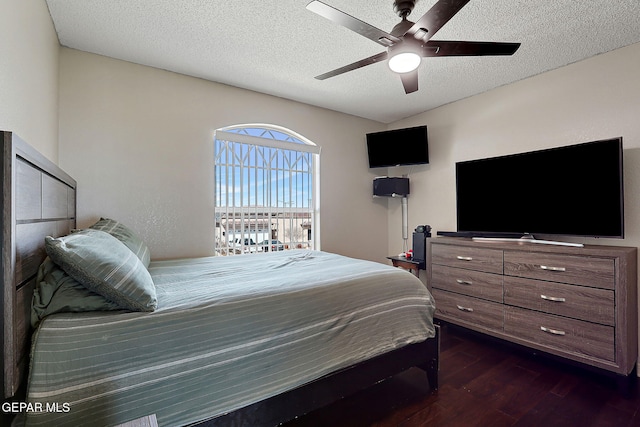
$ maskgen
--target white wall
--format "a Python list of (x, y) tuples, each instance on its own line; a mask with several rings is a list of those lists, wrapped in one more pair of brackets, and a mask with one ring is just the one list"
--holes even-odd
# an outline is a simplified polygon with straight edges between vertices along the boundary
[[(456, 231), (455, 182), (454, 162), (527, 151), (622, 136), (624, 145), (625, 239), (563, 239), (592, 244), (605, 244), (640, 247), (640, 76), (640, 44), (635, 44), (463, 100), (453, 103), (390, 125), (389, 129), (427, 124), (429, 135), (430, 165), (415, 167), (410, 175), (409, 221), (411, 227), (423, 222), (431, 225), (435, 230)], [(402, 247), (400, 205), (389, 208), (389, 253), (398, 252)]]
[(58, 61), (59, 43), (45, 2), (29, 0), (0, 0), (0, 130), (14, 132), (52, 161), (56, 162), (58, 153)]
[(154, 258), (212, 255), (214, 238), (213, 133), (216, 128), (245, 123), (270, 123), (291, 129), (321, 146), (321, 241), (323, 250), (384, 262), (387, 254), (387, 206), (371, 196), (374, 173), (368, 169), (365, 139), (365, 133), (384, 129), (382, 124), (270, 96), (61, 47), (60, 62), (60, 166), (78, 181), (78, 214), (80, 227), (89, 225), (101, 216), (108, 216), (119, 220), (136, 230), (149, 245)]

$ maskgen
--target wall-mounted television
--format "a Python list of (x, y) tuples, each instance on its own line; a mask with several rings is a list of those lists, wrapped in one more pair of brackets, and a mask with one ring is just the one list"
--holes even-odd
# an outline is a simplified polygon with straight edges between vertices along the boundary
[(610, 139), (512, 155), (460, 162), (456, 166), (457, 226), (459, 232), (485, 237), (496, 237), (502, 234), (516, 235), (532, 234), (624, 238), (623, 150), (622, 138)]
[(420, 126), (366, 134), (369, 164), (370, 168), (425, 164), (429, 163), (427, 128), (426, 126)]

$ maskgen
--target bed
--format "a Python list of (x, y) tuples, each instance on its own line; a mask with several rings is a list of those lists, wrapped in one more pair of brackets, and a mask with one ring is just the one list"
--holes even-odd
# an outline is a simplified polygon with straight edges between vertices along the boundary
[[(421, 282), (410, 273), (385, 265), (318, 251), (296, 250), (228, 257), (151, 261), (145, 245), (125, 226), (111, 219), (101, 219), (87, 230), (70, 233), (75, 227), (75, 181), (14, 135), (4, 131), (4, 171), (3, 261), (4, 296), (3, 305), (4, 362), (3, 379), (5, 397), (25, 404), (16, 421), (28, 425), (116, 425), (154, 413), (160, 425), (273, 425), (287, 421), (416, 365), (426, 371), (431, 388), (436, 390), (439, 348), (437, 330), (433, 323), (434, 300)], [(78, 280), (85, 271), (64, 257), (80, 247), (120, 260), (127, 258), (133, 267), (125, 272), (127, 277), (141, 277), (132, 293), (105, 294), (99, 285), (82, 276), (82, 289), (92, 295), (69, 298), (87, 305), (98, 294), (100, 308), (66, 312), (67, 301), (52, 303), (43, 282), (67, 272)]]

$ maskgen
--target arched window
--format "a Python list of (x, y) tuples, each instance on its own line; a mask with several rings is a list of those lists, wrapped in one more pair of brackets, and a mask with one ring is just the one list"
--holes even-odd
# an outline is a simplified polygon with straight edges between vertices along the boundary
[(215, 251), (216, 255), (230, 255), (296, 249), (320, 249), (319, 232), (319, 167), (320, 147), (293, 131), (273, 125), (254, 124), (226, 127), (215, 131)]

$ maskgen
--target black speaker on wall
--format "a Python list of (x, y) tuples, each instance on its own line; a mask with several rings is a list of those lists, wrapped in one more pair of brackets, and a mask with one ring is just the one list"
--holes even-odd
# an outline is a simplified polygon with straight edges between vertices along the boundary
[(373, 195), (383, 197), (403, 197), (409, 195), (409, 178), (397, 177), (378, 177), (373, 180)]

